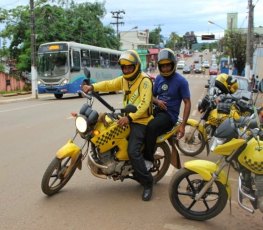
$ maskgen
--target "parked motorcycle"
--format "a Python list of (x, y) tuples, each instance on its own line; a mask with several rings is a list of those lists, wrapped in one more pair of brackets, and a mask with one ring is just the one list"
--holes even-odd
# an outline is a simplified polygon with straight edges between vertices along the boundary
[[(252, 116), (241, 121), (236, 121), (232, 118), (228, 118), (219, 126), (215, 132), (215, 136), (212, 142), (211, 149), (214, 154), (218, 154), (220, 157), (217, 163), (205, 160), (194, 160), (186, 162), (182, 168), (176, 172), (171, 181), (169, 187), (169, 194), (170, 200), (174, 208), (183, 216), (189, 219), (202, 221), (207, 220), (216, 216), (225, 208), (228, 198), (231, 202), (231, 189), (229, 179), (229, 172), (231, 164), (239, 172), (238, 185), (238, 202), (241, 207), (252, 213), (258, 208), (263, 213), (263, 135), (257, 115), (257, 119), (252, 119)], [(228, 168), (227, 173), (222, 170), (226, 167)], [(249, 200), (251, 205), (248, 204), (245, 200)]]
[[(58, 150), (55, 157), (46, 170), (43, 176), (41, 185), (43, 193), (50, 196), (61, 190), (67, 183), (73, 175), (77, 168), (81, 170), (83, 161), (87, 156), (87, 164), (92, 174), (97, 177), (105, 179), (109, 178), (114, 180), (118, 180), (122, 181), (129, 178), (136, 180), (133, 173), (134, 172), (129, 160), (127, 152), (128, 138), (130, 131), (129, 125), (122, 127), (118, 126), (117, 122), (120, 117), (131, 112), (136, 112), (137, 108), (131, 104), (122, 109), (115, 109), (104, 100), (98, 93), (87, 94), (81, 92), (84, 97), (87, 98), (87, 102), (83, 105), (78, 114), (74, 112), (76, 131), (74, 137)], [(154, 178), (156, 184), (166, 173), (171, 163), (177, 168), (180, 159), (172, 140), (172, 136), (177, 132), (178, 126), (175, 126), (172, 130), (158, 137), (156, 147), (153, 166), (150, 170)], [(93, 107), (94, 96), (98, 100), (111, 111), (99, 114)], [(74, 142), (79, 136), (83, 141), (83, 145), (80, 147)], [(85, 69), (86, 76), (89, 76), (88, 70)], [(172, 153), (169, 147), (168, 141), (172, 148)]]
[(237, 120), (242, 116), (249, 116), (254, 112), (245, 97), (240, 100), (233, 97), (229, 97), (226, 102), (216, 103), (213, 96), (206, 95), (199, 103), (198, 110), (201, 114), (199, 121), (191, 119), (191, 125), (187, 124), (185, 128), (185, 133), (184, 137), (178, 140), (175, 140), (176, 145), (183, 154), (187, 156), (195, 156), (199, 154), (206, 148), (207, 154), (209, 153), (209, 144), (210, 140), (213, 136), (216, 129), (226, 118), (231, 117)]

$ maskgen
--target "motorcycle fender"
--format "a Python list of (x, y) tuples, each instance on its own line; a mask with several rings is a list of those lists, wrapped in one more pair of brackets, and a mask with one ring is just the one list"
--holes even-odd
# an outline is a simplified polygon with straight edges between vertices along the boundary
[(198, 126), (198, 130), (202, 133), (205, 140), (207, 141), (207, 134), (205, 129), (203, 125), (201, 124), (197, 124), (200, 123), (196, 120), (192, 119), (188, 119), (187, 122), (187, 124), (191, 126), (196, 127)]
[[(68, 142), (57, 151), (56, 156), (58, 159), (62, 159), (67, 157), (71, 157), (71, 165), (74, 165), (78, 158), (81, 153), (81, 149), (74, 143), (73, 144), (73, 140), (69, 140)], [(81, 164), (79, 164), (78, 168), (81, 169)]]
[[(205, 160), (193, 160), (184, 163), (184, 167), (187, 169), (197, 173), (198, 174), (206, 181), (208, 181), (212, 178), (212, 174), (218, 169), (218, 166), (213, 162)], [(229, 184), (227, 176), (225, 172), (223, 171), (221, 171), (217, 179), (215, 179), (219, 181), (224, 185), (225, 185), (229, 198), (230, 198), (231, 194), (230, 184)]]

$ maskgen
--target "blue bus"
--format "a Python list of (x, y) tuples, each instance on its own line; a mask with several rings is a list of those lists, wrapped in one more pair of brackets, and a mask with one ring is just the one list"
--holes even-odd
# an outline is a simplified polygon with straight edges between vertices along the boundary
[(58, 99), (62, 98), (64, 94), (69, 93), (77, 94), (82, 82), (85, 76), (83, 71), (84, 67), (88, 67), (91, 74), (91, 82), (99, 82), (105, 80), (109, 80), (121, 75), (121, 70), (118, 64), (118, 60), (122, 52), (116, 50), (88, 45), (72, 42), (51, 42), (40, 45), (38, 51), (37, 68), (38, 90), (39, 94), (49, 93), (53, 94)]

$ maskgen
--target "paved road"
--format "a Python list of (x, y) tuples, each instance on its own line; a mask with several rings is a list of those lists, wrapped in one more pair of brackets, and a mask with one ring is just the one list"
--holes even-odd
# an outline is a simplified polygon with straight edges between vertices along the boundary
[[(232, 215), (228, 205), (219, 216), (211, 220), (204, 222), (189, 221), (181, 216), (173, 209), (168, 197), (168, 188), (171, 177), (176, 170), (171, 167), (166, 175), (154, 188), (153, 200), (149, 202), (142, 202), (140, 198), (142, 187), (132, 181), (117, 182), (99, 179), (92, 176), (84, 164), (83, 170), (77, 172), (67, 186), (58, 194), (50, 198), (41, 193), (40, 185), (41, 179), (45, 169), (53, 157), (56, 150), (71, 136), (74, 129), (73, 121), (69, 115), (71, 111), (78, 111), (84, 100), (74, 97), (57, 100), (52, 96), (42, 97), (37, 100), (28, 100), (22, 99), (15, 103), (1, 103), (0, 108), (1, 137), (0, 141), (1, 151), (0, 170), (0, 229), (19, 230), (51, 229), (55, 230), (94, 229), (99, 230), (110, 229), (121, 230), (125, 229), (132, 230), (142, 229), (147, 230), (184, 230), (232, 229), (245, 230), (249, 229), (258, 230), (263, 228), (262, 214), (257, 212), (253, 215), (245, 211), (238, 206), (236, 200), (236, 191), (237, 175), (232, 171), (230, 178), (233, 190), (232, 207)], [(193, 101), (192, 117), (199, 116), (194, 114), (196, 102), (205, 92), (203, 86), (207, 80), (207, 76), (192, 76), (188, 75)], [(120, 107), (121, 103), (121, 95), (106, 95), (105, 98), (114, 105)], [(100, 104), (94, 104), (99, 111), (104, 109)], [(186, 161), (191, 159), (181, 155), (182, 161)], [(206, 159), (205, 152), (197, 157)], [(211, 154), (208, 159), (214, 158)]]

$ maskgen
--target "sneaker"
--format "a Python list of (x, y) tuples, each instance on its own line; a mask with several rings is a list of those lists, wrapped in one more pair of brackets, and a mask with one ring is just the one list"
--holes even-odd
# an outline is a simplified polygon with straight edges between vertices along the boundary
[(145, 164), (148, 172), (153, 166), (153, 163), (151, 161), (145, 160)]

